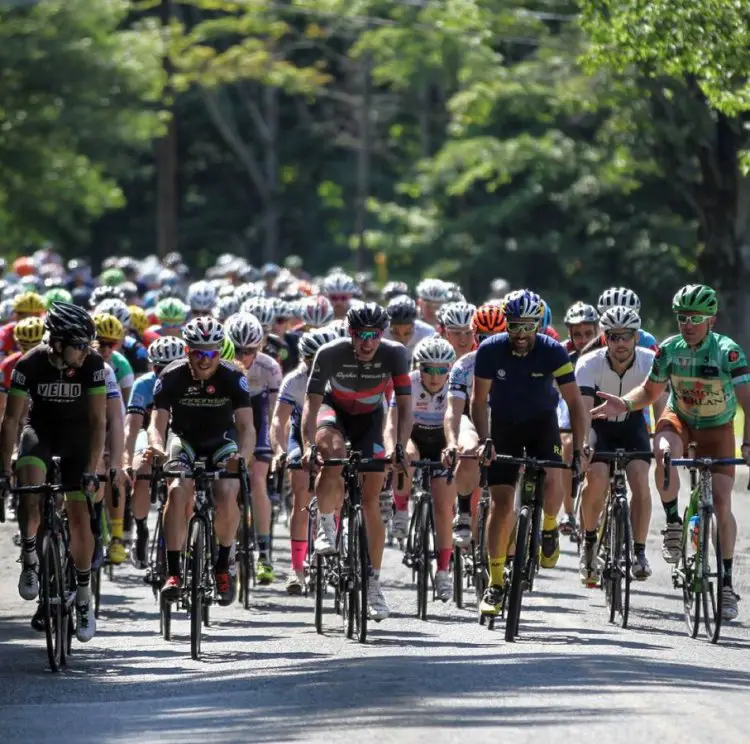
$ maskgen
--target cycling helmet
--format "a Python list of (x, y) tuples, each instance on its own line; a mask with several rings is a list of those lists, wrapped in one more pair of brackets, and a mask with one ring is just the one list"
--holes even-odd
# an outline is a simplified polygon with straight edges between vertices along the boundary
[(123, 340), (125, 333), (123, 325), (118, 318), (111, 314), (107, 313), (96, 313), (92, 316), (95, 325), (97, 338), (119, 342)]
[(101, 273), (100, 278), (101, 285), (113, 286), (117, 286), (123, 283), (126, 279), (125, 274), (120, 268), (113, 267), (107, 269)]
[(157, 319), (161, 323), (167, 323), (175, 325), (180, 325), (185, 322), (190, 308), (178, 298), (166, 298), (159, 301), (154, 309), (154, 313)]
[(222, 324), (214, 318), (209, 316), (199, 316), (187, 322), (184, 327), (182, 332), (182, 336), (185, 342), (190, 346), (197, 346), (220, 345), (224, 339), (225, 333)]
[(129, 305), (128, 309), (130, 316), (130, 321), (129, 326), (136, 334), (141, 335), (150, 324), (148, 316), (142, 308), (136, 305)]
[(323, 292), (328, 295), (335, 294), (339, 294), (354, 295), (358, 289), (356, 283), (352, 277), (342, 272), (336, 272), (328, 275), (323, 281)]
[(303, 324), (316, 328), (320, 328), (328, 323), (332, 320), (334, 313), (331, 303), (325, 296), (320, 296), (316, 298), (310, 298), (303, 300), (300, 304), (299, 313), (299, 317)]
[(344, 319), (338, 319), (333, 321), (328, 324), (320, 330), (332, 331), (337, 337), (346, 337), (348, 333), (347, 326), (347, 321)]
[(267, 263), (262, 266), (260, 270), (261, 276), (265, 279), (270, 278), (274, 278), (278, 276), (281, 270), (277, 264), (273, 263)]
[(570, 306), (567, 311), (564, 318), (564, 323), (568, 326), (587, 323), (594, 324), (599, 321), (599, 315), (596, 309), (591, 305), (579, 301)]
[(641, 328), (641, 320), (637, 312), (630, 308), (622, 306), (615, 306), (605, 310), (599, 321), (599, 326), (602, 332), (606, 332), (618, 329), (626, 329), (636, 331)]
[(272, 302), (266, 299), (257, 297), (251, 298), (242, 303), (240, 310), (245, 313), (249, 313), (255, 316), (259, 321), (264, 330), (270, 330), (276, 317), (274, 306)]
[(105, 300), (100, 303), (94, 308), (93, 313), (98, 314), (104, 313), (114, 315), (120, 322), (124, 328), (130, 328), (130, 312), (127, 305), (121, 300), (112, 299)]
[(148, 346), (148, 355), (151, 362), (155, 365), (166, 365), (178, 359), (184, 358), (185, 354), (185, 347), (184, 343), (181, 339), (170, 336), (165, 336), (155, 340)]
[(45, 320), (45, 327), (49, 334), (50, 340), (66, 343), (91, 343), (97, 335), (93, 320), (86, 310), (71, 303), (54, 302), (48, 310)]
[(320, 347), (331, 341), (336, 340), (340, 337), (338, 333), (330, 329), (321, 328), (306, 332), (301, 337), (299, 341), (298, 347), (300, 355), (303, 359), (312, 359), (315, 355)]
[(511, 286), (507, 279), (498, 277), (491, 281), (490, 286), (490, 290), (493, 296), (497, 296), (501, 297), (510, 292)]
[(390, 281), (385, 284), (382, 290), (381, 295), (384, 301), (388, 302), (398, 296), (404, 295), (408, 295), (409, 289), (407, 284), (402, 281)]
[(13, 315), (13, 299), (6, 299), (1, 301), (0, 302), (0, 323), (4, 324), (10, 321)]
[(70, 303), (73, 301), (73, 296), (69, 291), (61, 287), (57, 287), (48, 290), (44, 296), (44, 301), (47, 308), (53, 303), (51, 302), (60, 301)]
[(417, 309), (416, 302), (411, 298), (406, 295), (399, 295), (392, 298), (388, 304), (386, 310), (391, 324), (402, 324), (413, 323), (417, 317)]
[(236, 348), (258, 348), (262, 344), (264, 336), (264, 331), (258, 319), (255, 315), (244, 312), (240, 312), (230, 317), (227, 322), (226, 331), (232, 340)]
[(710, 287), (706, 285), (696, 285), (692, 284), (682, 287), (674, 296), (672, 302), (672, 308), (674, 312), (685, 311), (689, 311), (710, 315), (715, 315), (718, 310), (718, 298), (716, 292)]
[(607, 309), (614, 306), (622, 306), (631, 308), (639, 313), (641, 306), (640, 300), (635, 292), (627, 288), (621, 287), (613, 287), (604, 291), (598, 299), (597, 304), (598, 313), (602, 314)]
[(416, 294), (420, 299), (432, 302), (441, 303), (447, 302), (449, 297), (449, 286), (443, 281), (436, 279), (425, 279), (418, 284), (416, 288)]
[(38, 345), (42, 340), (45, 330), (44, 321), (39, 317), (29, 317), (18, 321), (15, 326), (13, 333), (15, 341), (22, 347), (30, 347)]
[(552, 324), (552, 314), (551, 309), (548, 303), (543, 300), (542, 299), (542, 303), (544, 307), (544, 312), (541, 324), (541, 327), (546, 328), (550, 327)]
[(359, 307), (353, 307), (348, 310), (346, 320), (349, 330), (354, 331), (366, 328), (375, 328), (385, 330), (389, 323), (388, 316), (385, 309), (379, 305), (373, 302), (364, 303)]
[(215, 318), (221, 322), (225, 321), (231, 316), (235, 314), (239, 311), (240, 304), (236, 297), (232, 296), (225, 296), (220, 298), (219, 298), (213, 309), (212, 313)]
[(545, 306), (539, 295), (530, 290), (523, 289), (514, 291), (507, 295), (504, 301), (503, 308), (503, 314), (507, 320), (522, 318), (535, 319), (541, 321), (545, 312)]
[(474, 332), (478, 335), (490, 335), (505, 332), (506, 324), (505, 318), (501, 305), (491, 303), (487, 303), (477, 308), (473, 315), (471, 324)]
[(22, 256), (14, 259), (12, 266), (12, 271), (20, 277), (30, 275), (36, 273), (36, 268), (31, 258), (27, 256)]
[(124, 296), (120, 289), (113, 286), (104, 285), (96, 287), (92, 290), (89, 299), (89, 307), (94, 308), (106, 299), (117, 299), (124, 300)]
[(19, 285), (24, 291), (40, 292), (43, 287), (43, 281), (41, 277), (36, 275), (28, 275), (20, 278)]
[(413, 360), (415, 364), (442, 365), (446, 364), (450, 365), (456, 360), (456, 352), (448, 341), (438, 336), (431, 336), (420, 341), (415, 348), (413, 354)]
[(473, 316), (476, 310), (476, 306), (463, 302), (451, 302), (443, 305), (440, 309), (438, 317), (443, 328), (467, 328), (471, 327)]
[(279, 298), (274, 298), (272, 300), (276, 318), (277, 321), (288, 320), (296, 316), (290, 303)]
[(262, 296), (262, 293), (255, 283), (251, 282), (247, 282), (238, 286), (235, 291), (235, 295), (239, 302), (241, 303), (250, 298)]
[(448, 302), (461, 302), (465, 303), (466, 301), (465, 297), (459, 285), (453, 282), (445, 282), (448, 288)]
[(37, 292), (23, 292), (14, 296), (13, 303), (13, 310), (17, 313), (27, 313), (42, 314), (46, 309), (46, 305), (43, 298)]
[(216, 290), (212, 284), (207, 281), (199, 281), (190, 285), (187, 294), (187, 303), (193, 312), (210, 312), (212, 309), (216, 300)]
[(236, 354), (235, 345), (229, 336), (225, 335), (221, 345), (220, 358), (225, 361), (234, 361)]

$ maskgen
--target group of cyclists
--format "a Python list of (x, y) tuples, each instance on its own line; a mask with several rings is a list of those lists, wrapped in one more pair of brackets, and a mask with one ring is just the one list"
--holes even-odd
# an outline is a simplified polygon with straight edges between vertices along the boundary
[[(96, 630), (90, 585), (92, 566), (129, 561), (140, 571), (148, 568), (150, 496), (148, 476), (156, 460), (188, 472), (200, 458), (210, 468), (237, 471), (241, 457), (248, 463), (259, 584), (274, 583), (268, 474), (282, 461), (302, 466), (289, 472), (291, 563), (284, 590), (295, 596), (304, 592), (309, 502), (317, 497), (316, 554), (336, 552), (336, 521), (345, 497), (341, 466), (324, 467), (325, 461), (358, 450), (366, 461), (360, 478), (370, 566), (367, 595), (369, 617), (378, 622), (390, 615), (380, 576), (387, 528), (398, 541), (407, 538), (413, 459), (436, 462), (431, 483), (435, 522), (435, 596), (444, 603), (452, 599), (452, 551), (476, 541), (481, 472), (486, 469), (490, 506), (486, 535), (489, 581), (478, 611), (491, 617), (501, 611), (512, 547), (519, 468), (496, 459), (499, 454), (570, 463), (570, 470), (549, 468), (545, 475), (540, 565), (554, 569), (560, 553), (560, 534), (581, 530), (580, 581), (596, 587), (601, 579), (597, 554), (598, 528), (609, 481), (609, 467), (596, 454), (616, 450), (682, 455), (693, 441), (702, 457), (734, 457), (736, 446), (733, 424), (738, 405), (750, 412), (750, 368), (741, 346), (713, 330), (720, 304), (715, 290), (702, 284), (683, 287), (673, 297), (677, 333), (658, 344), (641, 326), (639, 297), (630, 289), (615, 286), (602, 292), (595, 305), (577, 302), (564, 313), (565, 338), (553, 328), (550, 306), (536, 292), (493, 281), (493, 296), (478, 307), (466, 301), (458, 285), (428, 277), (413, 289), (395, 280), (378, 289), (367, 275), (350, 276), (338, 267), (323, 277), (309, 277), (297, 257), (256, 269), (237, 256), (223, 254), (202, 280), (192, 281), (180, 256), (108, 259), (96, 281), (84, 260), (67, 262), (50, 249), (13, 261), (0, 281), (0, 398), (3, 414), (0, 436), (0, 498), (12, 487), (44, 484), (53, 456), (59, 458), (76, 580), (76, 636), (85, 643)], [(219, 605), (231, 604), (236, 596), (235, 541), (241, 517), (238, 480), (225, 479), (214, 484), (216, 559), (213, 568)], [(182, 588), (182, 554), (194, 499), (189, 479), (169, 480), (163, 518), (166, 554), (165, 600), (178, 599)], [(731, 581), (737, 527), (731, 508), (734, 468), (721, 465), (712, 474), (723, 556), (722, 614), (726, 621), (737, 617), (738, 600)], [(18, 594), (27, 601), (39, 598), (41, 496), (23, 493), (17, 507), (21, 563)], [(645, 548), (651, 520), (648, 458), (630, 460), (626, 472), (632, 495), (633, 579), (643, 581), (652, 575)], [(655, 482), (666, 516), (661, 555), (670, 564), (679, 559), (682, 531), (676, 476), (665, 489), (662, 459), (656, 456)], [(750, 416), (746, 416), (741, 454), (750, 462)], [(112, 491), (132, 488), (129, 516)], [(576, 473), (584, 476), (578, 514), (572, 485)], [(104, 545), (95, 526), (106, 517), (110, 538)], [(43, 630), (42, 607), (38, 604), (31, 626)], [(101, 472), (112, 472), (111, 483), (100, 483)], [(124, 529), (131, 515), (135, 534)], [(308, 473), (317, 475), (312, 493)]]

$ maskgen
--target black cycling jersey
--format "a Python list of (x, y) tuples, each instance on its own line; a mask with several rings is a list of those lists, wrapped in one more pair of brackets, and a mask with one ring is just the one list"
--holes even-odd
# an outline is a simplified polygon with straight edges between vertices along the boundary
[(46, 344), (40, 344), (19, 359), (13, 371), (9, 395), (27, 395), (30, 399), (29, 425), (38, 432), (58, 432), (62, 424), (66, 430), (73, 428), (88, 430), (90, 423), (87, 395), (106, 395), (104, 362), (101, 356), (93, 351), (88, 354), (80, 368), (67, 367), (60, 369), (53, 365), (50, 358), (51, 348)]
[(251, 407), (248, 382), (244, 374), (236, 366), (221, 361), (212, 377), (204, 381), (196, 380), (193, 376), (187, 359), (173, 361), (163, 370), (154, 387), (154, 410), (160, 409), (170, 411), (172, 415), (171, 430), (195, 446), (200, 442), (219, 439), (227, 431), (234, 427), (234, 410)]
[(132, 335), (127, 335), (121, 345), (120, 351), (126, 358), (130, 364), (136, 377), (145, 374), (149, 371), (149, 362), (147, 350), (143, 344)]

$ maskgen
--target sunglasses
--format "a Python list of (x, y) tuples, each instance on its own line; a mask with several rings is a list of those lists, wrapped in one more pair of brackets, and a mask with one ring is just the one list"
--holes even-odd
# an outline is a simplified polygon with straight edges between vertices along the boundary
[(343, 294), (332, 294), (328, 296), (331, 302), (345, 302), (351, 300), (351, 295)]
[(538, 321), (508, 321), (507, 326), (508, 333), (530, 333), (538, 329)]
[(447, 366), (435, 366), (421, 365), (421, 372), (426, 373), (424, 374), (439, 376), (448, 374), (451, 369)]
[(110, 349), (116, 347), (118, 342), (112, 341), (107, 341), (98, 339), (98, 344), (100, 349)]
[(259, 350), (256, 346), (255, 348), (248, 347), (246, 348), (236, 348), (235, 352), (237, 356), (252, 356), (257, 354)]
[(354, 337), (361, 341), (373, 341), (381, 338), (384, 332), (379, 329), (366, 329), (362, 330), (352, 331)]
[(635, 336), (635, 331), (624, 331), (617, 333), (607, 333), (606, 336), (607, 341), (615, 342), (624, 341), (631, 341)]
[(71, 342), (66, 345), (76, 351), (82, 351), (90, 349), (90, 343), (86, 342), (77, 342), (75, 343)]
[(197, 361), (202, 361), (206, 360), (211, 361), (217, 359), (220, 355), (220, 350), (214, 350), (188, 349), (190, 350), (188, 352), (191, 358)]
[(680, 314), (676, 314), (676, 318), (678, 323), (682, 325), (689, 324), (695, 325), (699, 325), (710, 319), (710, 318), (714, 316), (700, 314), (690, 315)]

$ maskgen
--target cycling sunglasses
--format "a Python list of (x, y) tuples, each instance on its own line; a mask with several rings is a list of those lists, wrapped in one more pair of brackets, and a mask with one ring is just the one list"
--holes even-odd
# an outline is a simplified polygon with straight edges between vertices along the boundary
[(617, 342), (622, 341), (631, 341), (635, 336), (635, 332), (631, 330), (614, 333), (609, 333), (605, 334), (607, 341)]
[(507, 321), (507, 329), (509, 333), (530, 333), (538, 329), (538, 321)]
[(66, 346), (76, 351), (80, 351), (89, 350), (91, 346), (89, 342), (70, 342), (66, 344)]
[(710, 319), (710, 318), (714, 316), (709, 315), (699, 314), (691, 315), (681, 314), (677, 313), (676, 316), (677, 322), (682, 325), (689, 324), (695, 325), (699, 325)]
[(430, 375), (434, 375), (439, 376), (448, 374), (451, 368), (447, 366), (434, 366), (422, 365), (420, 369), (424, 373)]
[(351, 300), (351, 295), (345, 294), (333, 294), (328, 295), (330, 302), (345, 302)]
[(379, 339), (383, 336), (384, 331), (380, 329), (364, 329), (352, 331), (352, 335), (359, 340), (364, 341), (373, 341)]
[(214, 360), (220, 356), (220, 351), (215, 349), (213, 350), (189, 349), (188, 352), (190, 357), (197, 361), (202, 361), (207, 360), (211, 361)]
[(108, 340), (104, 340), (98, 339), (97, 341), (100, 349), (110, 349), (116, 347), (118, 342)]
[(237, 356), (249, 356), (256, 355), (259, 350), (257, 347), (245, 347), (241, 348), (236, 348), (235, 352)]

